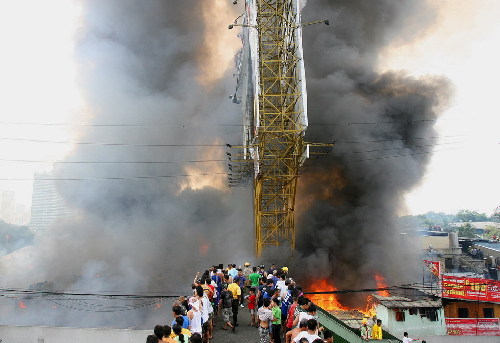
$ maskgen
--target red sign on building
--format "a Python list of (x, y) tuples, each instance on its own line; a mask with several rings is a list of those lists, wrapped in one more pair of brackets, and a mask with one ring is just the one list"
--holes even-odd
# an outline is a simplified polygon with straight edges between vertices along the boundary
[(447, 335), (456, 335), (479, 336), (500, 336), (500, 318), (446, 318)]
[(492, 280), (475, 278), (448, 276), (444, 275), (442, 278), (442, 297), (477, 301), (492, 302), (500, 303), (500, 282)]

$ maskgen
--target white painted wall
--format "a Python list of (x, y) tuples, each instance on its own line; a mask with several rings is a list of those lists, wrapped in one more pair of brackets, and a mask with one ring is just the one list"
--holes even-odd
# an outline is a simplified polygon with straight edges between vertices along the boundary
[(396, 337), (402, 337), (405, 331), (409, 333), (411, 337), (418, 337), (426, 335), (446, 335), (446, 328), (444, 315), (444, 311), (442, 308), (438, 310), (438, 321), (429, 321), (426, 317), (422, 317), (418, 314), (414, 315), (410, 315), (409, 310), (405, 310), (405, 321), (395, 321), (395, 312), (391, 309), (389, 309), (379, 304), (376, 308), (377, 317), (382, 320), (382, 324), (384, 328)]
[(138, 343), (145, 342), (148, 335), (153, 334), (153, 330), (140, 330), (84, 328), (48, 327), (12, 326), (0, 326), (0, 338), (3, 343), (64, 343), (71, 342), (76, 343), (109, 342), (132, 343)]

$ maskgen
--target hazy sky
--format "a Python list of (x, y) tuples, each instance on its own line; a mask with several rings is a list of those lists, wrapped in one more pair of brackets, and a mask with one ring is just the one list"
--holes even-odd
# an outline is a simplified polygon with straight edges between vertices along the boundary
[[(436, 124), (441, 136), (426, 176), (419, 187), (407, 195), (408, 212), (415, 214), (431, 211), (454, 212), (461, 208), (474, 209), (491, 214), (500, 203), (500, 184), (498, 175), (500, 168), (500, 117), (498, 113), (497, 94), (499, 80), (500, 40), (500, 2), (495, 0), (434, 0), (433, 4), (440, 7), (436, 23), (416, 42), (396, 42), (380, 56), (379, 70), (405, 70), (416, 76), (431, 74), (445, 75), (453, 82), (455, 91), (450, 107)], [(41, 1), (18, 0), (0, 2), (0, 38), (2, 42), (0, 70), (0, 142), (0, 190), (15, 190), (18, 203), (30, 205), (32, 182), (17, 179), (32, 179), (35, 171), (50, 170), (53, 162), (62, 159), (71, 149), (71, 144), (44, 143), (21, 140), (79, 141), (75, 134), (79, 126), (63, 125), (36, 125), (50, 123), (85, 124), (85, 105), (79, 93), (77, 82), (77, 68), (73, 56), (73, 48), (76, 41), (81, 12), (79, 1), (63, 0)], [(307, 6), (315, 5), (312, 0)]]

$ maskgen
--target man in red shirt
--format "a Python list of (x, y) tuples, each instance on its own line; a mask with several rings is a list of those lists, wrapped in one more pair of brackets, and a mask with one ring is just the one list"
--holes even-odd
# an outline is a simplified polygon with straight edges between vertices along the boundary
[(250, 288), (249, 293), (249, 295), (247, 299), (248, 308), (250, 312), (251, 316), (251, 323), (248, 325), (251, 326), (257, 326), (258, 324), (255, 317), (256, 297), (255, 292), (255, 288)]
[(295, 319), (294, 315), (296, 307), (298, 306), (298, 299), (297, 294), (295, 291), (293, 294), (293, 302), (288, 310), (287, 318), (286, 323), (286, 331), (288, 331), (292, 330), (293, 326), (293, 323)]

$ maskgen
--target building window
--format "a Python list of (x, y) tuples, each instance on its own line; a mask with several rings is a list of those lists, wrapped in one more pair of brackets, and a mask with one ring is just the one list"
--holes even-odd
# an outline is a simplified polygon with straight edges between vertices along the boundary
[(412, 315), (417, 315), (418, 313), (418, 308), (410, 308), (409, 310), (409, 314)]
[(483, 308), (483, 317), (486, 318), (494, 318), (494, 313), (493, 308)]
[(461, 318), (468, 318), (468, 308), (458, 308), (458, 317)]
[(438, 319), (438, 314), (436, 309), (430, 309), (426, 311), (426, 315), (429, 321), (437, 321)]
[(405, 314), (403, 310), (395, 310), (395, 317), (396, 321), (405, 321)]

